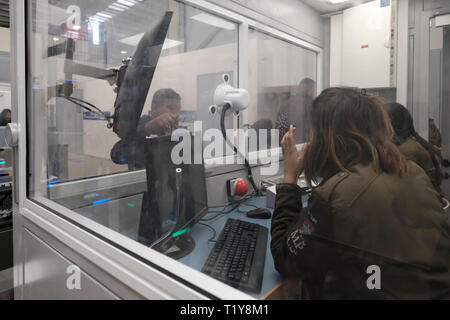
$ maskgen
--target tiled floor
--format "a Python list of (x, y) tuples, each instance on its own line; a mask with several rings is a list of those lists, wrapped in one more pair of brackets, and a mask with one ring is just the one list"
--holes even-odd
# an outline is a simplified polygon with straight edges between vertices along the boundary
[(0, 272), (0, 300), (12, 300), (13, 298), (13, 269), (11, 268), (1, 271)]

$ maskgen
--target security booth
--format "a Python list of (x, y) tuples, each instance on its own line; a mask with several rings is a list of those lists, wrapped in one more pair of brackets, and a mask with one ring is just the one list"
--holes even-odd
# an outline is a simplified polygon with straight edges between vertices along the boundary
[[(275, 267), (270, 248), (270, 233), (274, 186), (283, 174), (283, 159), (279, 143), (283, 125), (289, 119), (302, 128), (295, 138), (299, 150), (308, 139), (309, 131), (305, 125), (306, 111), (300, 109), (296, 118), (282, 112), (303, 99), (313, 100), (324, 88), (341, 84), (363, 86), (388, 99), (399, 98), (416, 103), (424, 97), (409, 97), (408, 64), (398, 58), (408, 41), (408, 16), (413, 10), (406, 1), (363, 1), (362, 5), (336, 4), (327, 6), (313, 5), (311, 1), (125, 0), (24, 0), (11, 2), (11, 63), (13, 119), (5, 134), (15, 165), (13, 180), (14, 270), (14, 299), (263, 299), (278, 298), (276, 292), (283, 280)], [(351, 25), (368, 15), (379, 33), (361, 28), (371, 36), (369, 45), (347, 34)], [(370, 77), (363, 77), (354, 66), (372, 61)], [(423, 119), (429, 115), (420, 107), (414, 111), (421, 130), (427, 129)], [(237, 240), (235, 247), (224, 245), (229, 231)], [(356, 44), (363, 53), (347, 54), (345, 49)], [(416, 69), (418, 61), (411, 56), (410, 61)]]

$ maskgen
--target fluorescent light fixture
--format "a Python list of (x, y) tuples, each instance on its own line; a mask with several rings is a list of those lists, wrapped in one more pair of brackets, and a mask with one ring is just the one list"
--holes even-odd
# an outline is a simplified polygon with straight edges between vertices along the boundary
[(91, 22), (92, 28), (93, 40), (93, 44), (95, 45), (100, 45), (100, 25), (99, 21), (93, 20)]
[(121, 51), (121, 54), (125, 55), (126, 53), (127, 55), (127, 51), (123, 51), (125, 50)]
[(137, 3), (135, 1), (131, 0), (118, 0), (117, 3), (125, 5), (129, 7), (133, 6)]
[(113, 4), (109, 6), (110, 9), (122, 12), (126, 10), (122, 7), (117, 5), (117, 4)]
[(106, 20), (107, 19), (96, 15), (89, 18), (90, 23), (97, 22), (105, 22)]
[(117, 3), (113, 3), (112, 6), (119, 8), (125, 9), (124, 10), (129, 8), (129, 6), (126, 6), (122, 4), (115, 2)]
[(219, 18), (209, 14), (203, 13), (199, 14), (191, 17), (191, 19), (204, 23), (217, 27), (228, 30), (234, 30), (236, 26), (235, 25), (235, 24), (224, 20), (224, 19)]
[(437, 16), (435, 19), (435, 26), (438, 27), (445, 26), (450, 24), (450, 14), (445, 15)]
[(58, 41), (61, 40), (57, 37), (54, 37), (53, 40), (54, 41)]
[[(139, 41), (141, 40), (144, 35), (144, 33), (140, 33), (120, 40), (119, 41), (123, 43), (134, 47), (138, 45)], [(167, 38), (166, 39), (163, 46), (163, 50), (175, 47), (185, 43), (180, 41)]]
[(331, 4), (335, 4), (342, 3), (347, 1), (349, 0), (329, 0), (329, 2), (333, 3)]
[(113, 16), (107, 14), (102, 12), (98, 12), (97, 14), (96, 12), (96, 15), (101, 17), (105, 18), (109, 19), (107, 18), (112, 18)]

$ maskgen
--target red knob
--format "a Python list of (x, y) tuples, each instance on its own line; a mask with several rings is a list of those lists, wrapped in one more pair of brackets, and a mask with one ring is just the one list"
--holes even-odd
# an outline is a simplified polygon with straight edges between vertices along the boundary
[(246, 195), (249, 191), (249, 186), (246, 180), (242, 179), (238, 181), (237, 182), (235, 186), (235, 194), (242, 197)]

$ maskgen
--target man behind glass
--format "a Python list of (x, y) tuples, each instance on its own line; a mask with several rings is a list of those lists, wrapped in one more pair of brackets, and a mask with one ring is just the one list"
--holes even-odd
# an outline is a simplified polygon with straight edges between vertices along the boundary
[(129, 170), (132, 171), (146, 168), (145, 167), (144, 155), (145, 151), (145, 140), (148, 137), (159, 137), (171, 135), (173, 131), (177, 129), (179, 125), (179, 115), (181, 108), (181, 99), (180, 95), (170, 88), (158, 90), (153, 97), (151, 108), (151, 116), (147, 115), (142, 116), (139, 122), (136, 132), (136, 139), (126, 142), (122, 140), (116, 144), (111, 152), (111, 157), (114, 162), (120, 164), (128, 164)]

